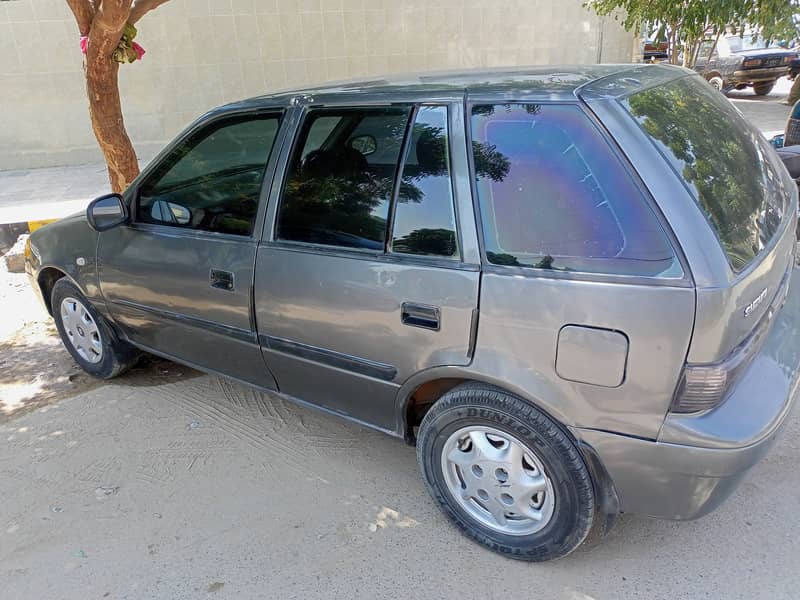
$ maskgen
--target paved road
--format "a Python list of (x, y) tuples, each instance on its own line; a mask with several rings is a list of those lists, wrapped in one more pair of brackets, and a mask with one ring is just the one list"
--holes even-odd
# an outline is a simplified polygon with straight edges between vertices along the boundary
[[(42, 315), (31, 310), (32, 297), (21, 276), (0, 273), (5, 330), (18, 332), (0, 340), (0, 595), (15, 600), (110, 598), (322, 598), (459, 598), (538, 598), (571, 600), (662, 599), (795, 599), (800, 597), (800, 474), (800, 423), (796, 410), (776, 447), (720, 510), (697, 522), (672, 523), (627, 516), (600, 546), (581, 550), (555, 564), (529, 565), (498, 557), (464, 539), (438, 512), (419, 481), (413, 449), (396, 440), (209, 376), (156, 361), (101, 387), (80, 384)], [(743, 95), (735, 100), (743, 111), (774, 120), (785, 110), (774, 98), (754, 100)]]
[(784, 130), (790, 107), (781, 103), (786, 101), (792, 84), (787, 78), (780, 79), (769, 96), (762, 97), (756, 96), (750, 90), (734, 91), (729, 94), (729, 98), (746, 117), (761, 130), (765, 132), (776, 132)]
[[(110, 192), (107, 171), (104, 164), (88, 164), (84, 165), (23, 170), (0, 171), (0, 224), (59, 218), (84, 210), (90, 200), (102, 194)], [(147, 161), (139, 161), (142, 166)]]

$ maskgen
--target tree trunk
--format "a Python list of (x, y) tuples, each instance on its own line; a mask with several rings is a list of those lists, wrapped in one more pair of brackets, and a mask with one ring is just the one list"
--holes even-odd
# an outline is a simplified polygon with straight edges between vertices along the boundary
[(75, 17), (81, 36), (88, 36), (88, 43), (85, 72), (89, 110), (93, 131), (106, 161), (112, 191), (119, 193), (125, 190), (139, 173), (137, 157), (124, 125), (118, 82), (119, 63), (114, 60), (112, 54), (119, 44), (126, 22), (134, 24), (148, 12), (163, 4), (168, 0), (66, 0)]
[(100, 5), (90, 31), (86, 67), (87, 94), (89, 101), (89, 110), (94, 133), (106, 161), (112, 190), (118, 193), (123, 192), (139, 173), (138, 164), (134, 149), (125, 129), (118, 85), (118, 76), (119, 64), (110, 57), (119, 42), (130, 10), (130, 1), (112, 2), (107, 0)]
[(677, 26), (672, 26), (670, 30), (669, 42), (670, 44), (670, 63), (674, 65), (678, 65), (678, 56), (677, 31)]
[(89, 109), (93, 130), (107, 165), (112, 191), (122, 193), (139, 173), (138, 161), (134, 149), (125, 129), (118, 86), (118, 62), (107, 61), (106, 69), (87, 70), (87, 92), (89, 99)]
[(724, 31), (724, 27), (723, 29), (717, 32), (715, 39), (706, 59), (710, 61), (713, 55), (716, 50), (721, 36)]
[(682, 66), (685, 68), (689, 67), (690, 56), (692, 56), (694, 52), (694, 44), (688, 44), (688, 43), (684, 45), (683, 49)]
[(118, 82), (119, 63), (112, 60), (102, 58), (99, 60), (87, 61), (86, 75), (90, 117), (94, 133), (106, 161), (112, 191), (122, 193), (139, 173), (138, 160), (124, 125)]

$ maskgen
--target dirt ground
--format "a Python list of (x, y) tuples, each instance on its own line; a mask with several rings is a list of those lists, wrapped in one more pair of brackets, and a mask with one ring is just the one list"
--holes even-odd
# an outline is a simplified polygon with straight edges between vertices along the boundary
[[(0, 260), (0, 305), (5, 316), (0, 321), (0, 424), (29, 412), (104, 384), (82, 371), (63, 348), (52, 320), (40, 304), (31, 287), (25, 274), (9, 273), (4, 261)], [(152, 357), (146, 357), (127, 376), (127, 385), (149, 385), (162, 380), (199, 375), (191, 369)]]

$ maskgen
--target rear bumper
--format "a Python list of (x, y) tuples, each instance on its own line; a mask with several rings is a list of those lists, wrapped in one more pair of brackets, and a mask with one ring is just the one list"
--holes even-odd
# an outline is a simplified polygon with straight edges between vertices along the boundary
[(668, 415), (656, 442), (598, 430), (573, 429), (574, 435), (593, 448), (610, 476), (618, 496), (621, 510), (661, 518), (685, 520), (703, 516), (718, 507), (732, 492), (750, 468), (760, 460), (773, 444), (791, 412), (797, 393), (800, 370), (800, 278), (795, 274), (784, 306), (775, 317), (775, 321), (762, 348), (725, 402), (712, 411), (698, 415)]
[(606, 468), (618, 497), (620, 510), (657, 518), (683, 520), (699, 518), (716, 509), (736, 488), (749, 469), (759, 461), (773, 444), (777, 431), (757, 444), (745, 448), (731, 449), (711, 449), (648, 441), (600, 431), (578, 430), (573, 432), (593, 448)]

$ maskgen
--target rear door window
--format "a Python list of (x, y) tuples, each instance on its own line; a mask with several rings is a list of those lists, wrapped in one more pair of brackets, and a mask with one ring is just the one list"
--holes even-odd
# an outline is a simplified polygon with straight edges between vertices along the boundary
[(474, 168), (487, 258), (493, 264), (575, 272), (654, 277), (681, 277), (682, 270), (660, 223), (628, 171), (600, 132), (578, 106), (545, 104), (473, 105), (471, 117)]
[(392, 243), (392, 252), (402, 254), (427, 255), (449, 258), (457, 258), (456, 230), (447, 133), (447, 106), (423, 106), (418, 109), (412, 130), (403, 167), (395, 208)]
[(731, 103), (699, 77), (686, 77), (635, 93), (624, 101), (624, 105), (684, 181), (718, 237), (734, 272), (739, 272), (749, 265), (773, 238), (781, 223), (789, 194), (786, 175), (774, 152), (758, 131), (751, 127)]
[(388, 107), (356, 109), (320, 109), (310, 112), (306, 118), (291, 158), (276, 225), (276, 239), (380, 251), (385, 249), (387, 225), (394, 183), (412, 107)]

